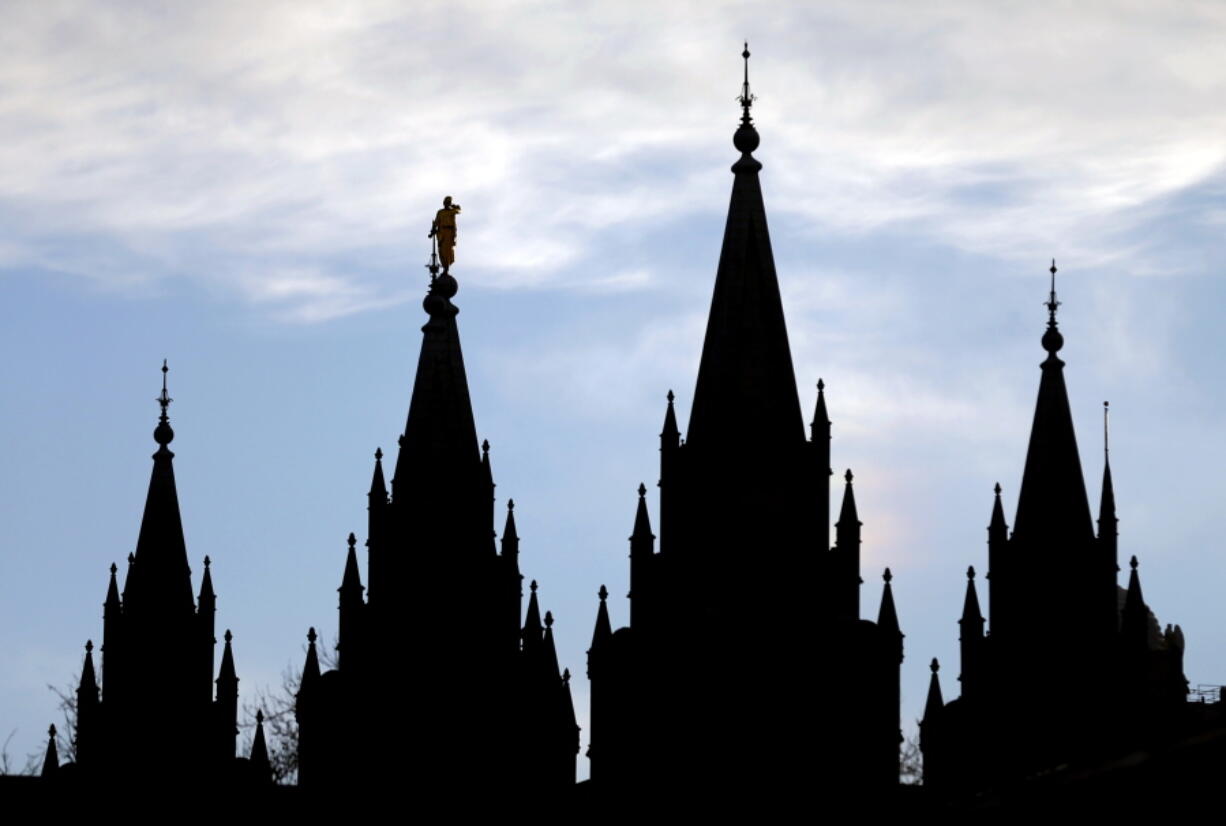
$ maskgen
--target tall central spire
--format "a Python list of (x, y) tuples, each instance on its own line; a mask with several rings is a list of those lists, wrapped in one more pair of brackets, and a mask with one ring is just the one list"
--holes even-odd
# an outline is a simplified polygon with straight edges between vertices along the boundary
[(747, 428), (769, 443), (802, 443), (804, 430), (758, 173), (763, 166), (752, 155), (760, 139), (749, 112), (755, 99), (750, 90), (748, 76), (748, 45), (744, 49), (745, 71), (739, 102), (743, 113), (733, 144), (742, 155), (732, 167), (734, 182), (690, 420), (687, 445), (728, 444), (745, 439)]
[(1041, 366), (1042, 374), (1014, 525), (1014, 536), (1041, 543), (1089, 540), (1092, 536), (1090, 510), (1079, 458), (1063, 370), (1064, 362), (1055, 355), (1063, 347), (1064, 339), (1057, 326), (1056, 311), (1060, 304), (1056, 298), (1055, 283), (1056, 266), (1054, 260), (1050, 269), (1052, 278), (1047, 307), (1050, 316), (1041, 343), (1048, 354)]
[(428, 486), (441, 470), (450, 475), (468, 476), (479, 472), (480, 457), (474, 419), (456, 321), (459, 310), (451, 301), (458, 291), (457, 279), (445, 272), (439, 275), (436, 255), (432, 253), (430, 286), (422, 306), (430, 317), (422, 329), (424, 335), (408, 415), (392, 482), (393, 501), (402, 493)]
[(125, 605), (137, 611), (147, 610), (159, 615), (168, 610), (190, 614), (194, 609), (189, 566), (186, 551), (173, 467), (174, 454), (168, 447), (175, 435), (168, 418), (168, 407), (173, 400), (168, 396), (167, 381), (168, 365), (163, 361), (163, 388), (157, 399), (161, 412), (153, 435), (158, 448), (153, 457), (154, 462), (141, 526), (132, 565), (125, 583), (124, 598)]

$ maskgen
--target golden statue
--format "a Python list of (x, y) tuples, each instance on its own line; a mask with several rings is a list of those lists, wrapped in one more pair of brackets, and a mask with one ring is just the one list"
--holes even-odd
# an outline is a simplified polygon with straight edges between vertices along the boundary
[(443, 208), (438, 210), (428, 237), (437, 237), (438, 253), (443, 266), (443, 273), (448, 274), (450, 265), (454, 262), (454, 249), (456, 241), (456, 217), (461, 211), (460, 205), (452, 203), (452, 196), (445, 196), (443, 203)]

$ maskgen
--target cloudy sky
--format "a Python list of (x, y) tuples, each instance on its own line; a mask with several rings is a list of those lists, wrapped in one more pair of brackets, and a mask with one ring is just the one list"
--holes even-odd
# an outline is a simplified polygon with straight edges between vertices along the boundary
[[(729, 191), (742, 39), (750, 40), (762, 178), (802, 399), (811, 406), (818, 376), (827, 382), (836, 469), (854, 468), (864, 536), (864, 605), (875, 614), (882, 566), (890, 565), (906, 639), (903, 719), (908, 730), (920, 712), (930, 657), (941, 657), (946, 694), (955, 694), (957, 622), (968, 563), (984, 568), (992, 483), (1001, 482), (1011, 520), (1038, 380), (1049, 259), (1057, 258), (1067, 374), (1091, 496), (1098, 500), (1102, 401), (1109, 398), (1122, 556), (1139, 555), (1146, 597), (1161, 620), (1185, 628), (1191, 683), (1226, 683), (1225, 560), (1218, 527), (1226, 452), (1221, 434), (1226, 174), (1226, 8), (1217, 2), (819, 3), (293, 2), (9, 2), (0, 39), (0, 418), (6, 446), (0, 472), (0, 652), (0, 734), (14, 759), (38, 749), (57, 705), (46, 685), (64, 685), (80, 667), (81, 644), (99, 636), (107, 567), (134, 548), (148, 475), (162, 357), (170, 360), (179, 489), (192, 565), (212, 556), (221, 627), (232, 627), (245, 697), (300, 659), (307, 625), (331, 639), (347, 532), (362, 534), (373, 450), (392, 448), (403, 424), (420, 337), (429, 219), (446, 193), (463, 205), (457, 263), (459, 318), (479, 431), (490, 440), (500, 500), (516, 498), (524, 568), (557, 618), (562, 661), (581, 676), (600, 584), (624, 595), (636, 486), (657, 479), (657, 439), (669, 388), (687, 416)], [(586, 725), (587, 681), (577, 679), (576, 704)]]

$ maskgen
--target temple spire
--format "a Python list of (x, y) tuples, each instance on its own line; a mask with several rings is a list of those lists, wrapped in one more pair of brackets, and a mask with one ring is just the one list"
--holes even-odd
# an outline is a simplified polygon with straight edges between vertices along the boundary
[(1056, 317), (1055, 266), (1053, 260), (1051, 289), (1046, 303), (1049, 313), (1047, 329), (1041, 339), (1048, 356), (1041, 366), (1042, 373), (1014, 525), (1014, 537), (1034, 546), (1055, 549), (1091, 541), (1093, 533), (1089, 506), (1079, 457), (1063, 370), (1064, 362), (1055, 355), (1063, 346), (1063, 338), (1056, 326)]
[(687, 446), (728, 445), (744, 439), (746, 425), (753, 427), (757, 449), (772, 444), (798, 444), (804, 440), (803, 421), (795, 379), (759, 177), (760, 164), (751, 154), (759, 145), (759, 136), (749, 117), (748, 82), (746, 78), (741, 123), (733, 139), (742, 157), (733, 165), (734, 181), (687, 436)]
[(124, 589), (125, 611), (154, 614), (163, 620), (176, 613), (181, 617), (194, 613), (195, 606), (172, 462), (174, 455), (168, 448), (175, 435), (168, 418), (168, 408), (171, 402), (167, 387), (168, 366), (164, 360), (162, 390), (157, 399), (161, 411), (153, 437), (159, 448), (153, 456), (154, 462), (140, 531)]

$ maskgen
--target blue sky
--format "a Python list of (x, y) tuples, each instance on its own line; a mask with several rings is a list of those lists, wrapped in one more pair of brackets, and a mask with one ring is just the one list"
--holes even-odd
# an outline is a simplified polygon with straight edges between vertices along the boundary
[[(83, 641), (99, 636), (107, 567), (133, 550), (148, 477), (161, 359), (169, 358), (180, 497), (192, 567), (212, 556), (221, 627), (232, 627), (244, 696), (299, 661), (308, 624), (330, 639), (347, 532), (362, 534), (373, 449), (391, 450), (403, 425), (420, 336), (429, 219), (446, 193), (463, 203), (457, 261), (459, 319), (479, 432), (491, 441), (500, 504), (515, 497), (525, 573), (539, 580), (566, 666), (581, 676), (600, 584), (624, 595), (636, 485), (655, 482), (665, 392), (674, 389), (686, 420), (729, 192), (742, 38), (750, 40), (764, 190), (802, 400), (809, 409), (819, 375), (827, 381), (836, 469), (854, 468), (864, 536), (864, 606), (875, 615), (882, 566), (891, 566), (905, 639), (903, 723), (919, 715), (931, 656), (942, 658), (945, 693), (955, 694), (957, 621), (968, 563), (984, 569), (992, 484), (1001, 481), (1011, 522), (1038, 378), (1048, 259), (1058, 259), (1067, 376), (1090, 494), (1098, 501), (1102, 401), (1109, 398), (1122, 556), (1139, 555), (1146, 597), (1162, 622), (1180, 622), (1188, 638), (1187, 673), (1193, 683), (1226, 683), (1226, 637), (1220, 605), (1226, 570), (1216, 523), (1223, 493), (1223, 230), (1226, 225), (1226, 10), (1218, 3), (772, 3), (587, 3), (266, 3), (208, 2), (173, 10), (154, 3), (9, 3), (0, 48), (0, 426), (7, 435), (0, 490), (6, 548), (0, 556), (0, 734), (16, 757), (38, 748), (56, 706), (46, 684), (63, 684), (78, 669)], [(576, 706), (586, 722), (586, 680), (575, 680)]]

